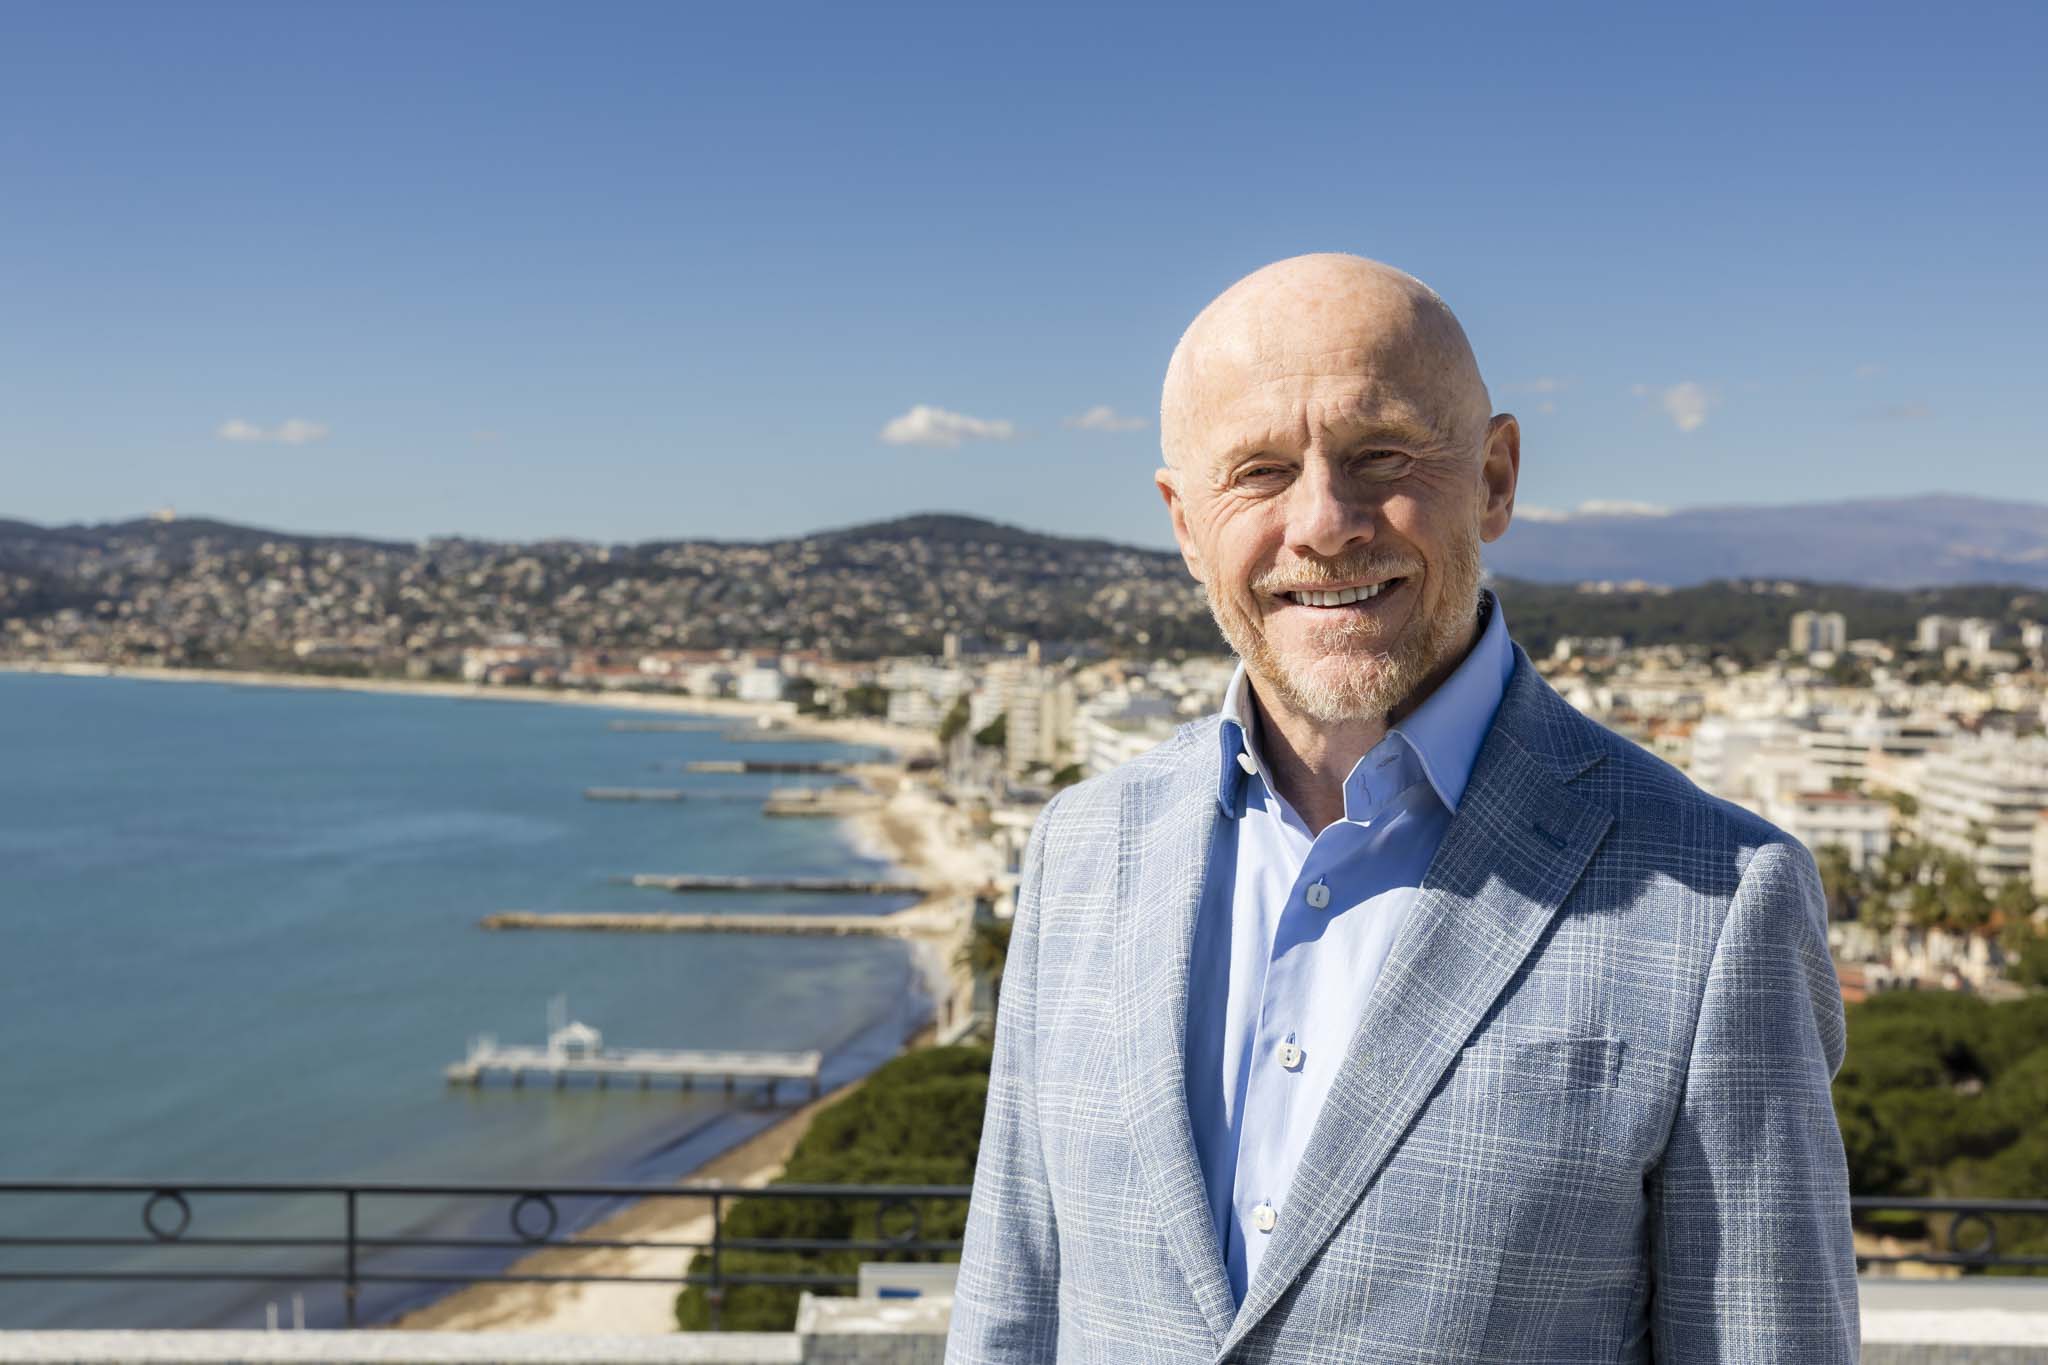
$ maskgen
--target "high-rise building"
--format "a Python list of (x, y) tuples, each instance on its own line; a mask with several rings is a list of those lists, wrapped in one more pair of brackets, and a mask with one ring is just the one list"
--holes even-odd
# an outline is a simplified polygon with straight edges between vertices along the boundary
[(1959, 622), (1955, 618), (1939, 615), (1930, 615), (1920, 618), (1917, 624), (1915, 643), (1916, 649), (1925, 652), (1937, 652), (1957, 643)]
[(1908, 788), (1919, 803), (1920, 836), (1928, 842), (1971, 858), (1987, 885), (1994, 887), (2014, 878), (2033, 879), (2036, 834), (2048, 802), (2048, 740), (2038, 737), (2022, 740), (1987, 736), (1926, 756)]
[(1846, 618), (1840, 612), (1802, 611), (1794, 614), (1791, 621), (1789, 647), (1795, 654), (1809, 654), (1823, 652), (1838, 653), (1845, 649), (1847, 640)]

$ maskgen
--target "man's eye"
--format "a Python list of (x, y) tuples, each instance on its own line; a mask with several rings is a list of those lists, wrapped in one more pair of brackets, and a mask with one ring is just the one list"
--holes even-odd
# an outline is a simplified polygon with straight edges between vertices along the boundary
[(1378, 475), (1390, 475), (1406, 469), (1410, 458), (1404, 450), (1379, 449), (1362, 452), (1355, 458), (1354, 467)]

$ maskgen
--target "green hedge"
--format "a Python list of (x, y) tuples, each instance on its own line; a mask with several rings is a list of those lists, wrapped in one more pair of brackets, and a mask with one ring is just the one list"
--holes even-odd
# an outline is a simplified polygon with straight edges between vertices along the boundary
[[(991, 1052), (987, 1047), (959, 1046), (918, 1050), (883, 1064), (850, 1096), (818, 1113), (775, 1184), (968, 1185), (972, 1180), (986, 1098)], [(723, 1232), (731, 1238), (875, 1239), (879, 1202), (742, 1198), (727, 1204)], [(857, 1250), (820, 1252), (732, 1251), (722, 1254), (720, 1267), (728, 1274), (854, 1274), (862, 1261), (929, 1260), (932, 1254)], [(744, 1284), (727, 1288), (719, 1320), (722, 1330), (792, 1331), (800, 1287)], [(924, 1240), (957, 1240), (964, 1234), (967, 1201), (960, 1199), (916, 1200)], [(711, 1317), (703, 1288), (694, 1286), (678, 1295), (675, 1312), (682, 1330), (707, 1330)], [(880, 1220), (881, 1237), (909, 1234), (911, 1214), (894, 1207)], [(702, 1251), (692, 1258), (689, 1274), (709, 1274), (710, 1256)], [(821, 1294), (852, 1292), (827, 1288), (812, 1290)]]
[[(1994, 1004), (1975, 996), (1952, 992), (1896, 991), (1847, 1006), (1848, 1044), (1845, 1060), (1833, 1086), (1854, 1194), (1958, 1198), (2048, 1199), (2048, 993)], [(2000, 1253), (2014, 1255), (2048, 1255), (2048, 1218), (1995, 1218)], [(1939, 1214), (1926, 1217), (1926, 1232), (1945, 1247), (1950, 1216)], [(1899, 1219), (1864, 1219), (1868, 1230), (1896, 1232)]]

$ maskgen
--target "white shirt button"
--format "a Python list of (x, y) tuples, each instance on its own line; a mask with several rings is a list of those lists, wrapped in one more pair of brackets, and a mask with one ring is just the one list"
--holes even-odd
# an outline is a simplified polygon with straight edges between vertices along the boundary
[(1306, 888), (1305, 897), (1307, 904), (1313, 908), (1320, 909), (1326, 908), (1330, 902), (1330, 892), (1328, 886), (1320, 879)]
[(1254, 1207), (1251, 1213), (1252, 1222), (1255, 1228), (1263, 1233), (1272, 1231), (1277, 1221), (1277, 1214), (1271, 1205), (1263, 1201)]
[(1283, 1069), (1294, 1070), (1299, 1066), (1303, 1057), (1302, 1049), (1296, 1044), (1291, 1042), (1285, 1042), (1277, 1050), (1278, 1059)]
[(1255, 761), (1248, 752), (1241, 750), (1237, 756), (1237, 761), (1240, 767), (1248, 774), (1256, 774), (1257, 766)]

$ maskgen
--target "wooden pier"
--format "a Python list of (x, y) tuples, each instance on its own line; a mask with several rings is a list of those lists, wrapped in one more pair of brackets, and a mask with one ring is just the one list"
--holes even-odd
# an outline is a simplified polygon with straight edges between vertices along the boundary
[(705, 913), (645, 913), (610, 911), (565, 912), (503, 911), (483, 917), (481, 927), (492, 930), (556, 930), (653, 933), (704, 932), (918, 937), (941, 936), (958, 928), (959, 913), (914, 906), (896, 913), (877, 915)]
[(616, 1081), (649, 1090), (657, 1080), (675, 1081), (686, 1091), (700, 1080), (718, 1080), (729, 1093), (742, 1081), (764, 1083), (764, 1096), (772, 1099), (782, 1080), (804, 1081), (812, 1098), (819, 1096), (821, 1052), (710, 1051), (604, 1048), (600, 1032), (582, 1023), (568, 1022), (559, 1002), (551, 1010), (561, 1022), (551, 1029), (546, 1046), (506, 1046), (487, 1035), (473, 1040), (464, 1059), (444, 1069), (448, 1083), (480, 1086), (491, 1076), (503, 1077), (517, 1088), (532, 1078), (544, 1080), (561, 1090), (573, 1079), (586, 1079), (605, 1089)]
[(724, 720), (687, 721), (642, 721), (614, 720), (607, 725), (610, 730), (621, 732), (717, 732), (729, 729), (732, 723)]
[(633, 874), (611, 878), (614, 883), (681, 893), (708, 892), (787, 892), (882, 895), (924, 895), (928, 888), (916, 882), (825, 877), (766, 877), (742, 875), (686, 874)]
[(763, 804), (762, 814), (774, 817), (838, 817), (879, 809), (884, 803), (880, 794), (858, 787), (820, 787), (775, 788)]
[(757, 760), (693, 760), (682, 763), (682, 769), (686, 772), (736, 774), (764, 773), (781, 774), (837, 774), (852, 771), (858, 765), (837, 761)]

